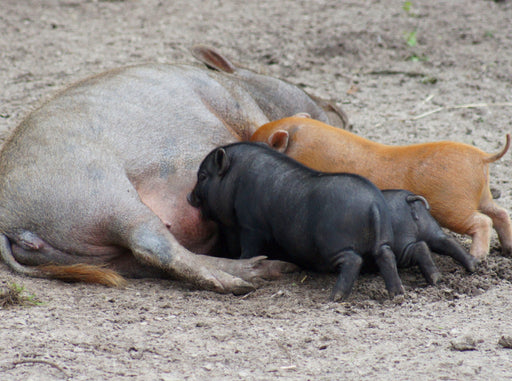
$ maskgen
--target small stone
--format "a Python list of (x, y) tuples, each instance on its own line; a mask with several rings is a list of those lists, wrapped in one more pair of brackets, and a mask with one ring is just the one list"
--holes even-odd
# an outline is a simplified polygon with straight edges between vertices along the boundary
[(474, 339), (470, 336), (464, 336), (464, 337), (454, 340), (451, 341), (451, 346), (452, 350), (461, 351), (465, 351), (476, 350), (476, 343)]
[(283, 297), (289, 297), (290, 295), (290, 293), (288, 291), (284, 290), (280, 290), (274, 294), (270, 296), (270, 298)]
[(498, 344), (505, 348), (512, 349), (512, 336), (502, 336), (498, 342)]
[(491, 194), (493, 199), (499, 199), (501, 196), (501, 191), (499, 189), (495, 188), (491, 188), (490, 191), (491, 189)]
[(142, 359), (143, 355), (143, 352), (138, 350), (138, 349), (134, 347), (130, 347), (128, 351), (129, 355), (132, 359), (138, 360)]
[(211, 363), (207, 363), (203, 365), (203, 369), (205, 369), (207, 371), (212, 371), (214, 369), (214, 365)]

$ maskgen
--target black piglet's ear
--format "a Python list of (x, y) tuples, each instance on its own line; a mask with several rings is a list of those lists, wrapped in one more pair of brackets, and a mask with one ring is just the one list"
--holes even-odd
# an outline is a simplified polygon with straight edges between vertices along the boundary
[(223, 176), (227, 171), (230, 165), (230, 160), (226, 152), (223, 148), (220, 148), (216, 151), (215, 156), (215, 162), (217, 166), (219, 176)]

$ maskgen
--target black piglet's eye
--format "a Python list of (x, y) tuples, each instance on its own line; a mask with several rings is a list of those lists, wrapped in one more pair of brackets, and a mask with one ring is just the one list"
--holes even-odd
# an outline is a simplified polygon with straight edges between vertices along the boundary
[(207, 176), (204, 172), (200, 172), (198, 175), (198, 180), (201, 181), (205, 180), (207, 177)]

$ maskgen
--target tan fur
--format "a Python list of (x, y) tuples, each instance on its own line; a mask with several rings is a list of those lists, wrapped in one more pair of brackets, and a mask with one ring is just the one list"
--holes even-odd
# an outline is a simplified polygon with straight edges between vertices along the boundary
[(84, 264), (75, 264), (71, 265), (46, 265), (38, 266), (38, 268), (50, 278), (58, 279), (70, 282), (80, 282), (100, 284), (111, 287), (124, 287), (127, 283), (125, 279), (116, 272), (103, 266)]
[(351, 133), (308, 118), (292, 117), (265, 124), (254, 133), (251, 140), (265, 142), (295, 159), (314, 169), (327, 172), (353, 172), (368, 178), (381, 189), (406, 189), (425, 197), (431, 205), (431, 212), (441, 225), (458, 233), (471, 235), (473, 239), (471, 253), (477, 257), (484, 257), (489, 251), (490, 229), (493, 223), (497, 231), (505, 253), (512, 253), (512, 230), (509, 216), (506, 211), (495, 204), (490, 193), (488, 164), (502, 157), (508, 150), (511, 141), (508, 134), (506, 146), (497, 154), (488, 154), (475, 147), (461, 143), (446, 141), (400, 146), (391, 146), (377, 143)]

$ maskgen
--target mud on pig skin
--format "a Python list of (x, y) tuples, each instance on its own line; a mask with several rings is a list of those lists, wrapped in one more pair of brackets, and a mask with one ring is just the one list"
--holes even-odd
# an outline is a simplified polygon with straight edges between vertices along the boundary
[(317, 170), (329, 172), (352, 172), (366, 177), (381, 189), (405, 189), (425, 197), (431, 205), (431, 213), (441, 225), (457, 233), (470, 235), (473, 240), (470, 252), (473, 256), (479, 259), (485, 258), (489, 251), (491, 228), (495, 227), (502, 246), (503, 255), (512, 255), (512, 230), (510, 218), (506, 210), (500, 207), (493, 201), (489, 185), (489, 164), (501, 158), (508, 150), (511, 136), (507, 135), (505, 147), (497, 154), (488, 154), (477, 148), (466, 144), (448, 141), (416, 144), (404, 146), (392, 146), (374, 142), (349, 132), (338, 129), (319, 121), (303, 117), (291, 117), (269, 123), (259, 128), (250, 140), (264, 142), (306, 165)]
[(218, 222), (222, 229), (226, 229), (231, 240), (239, 242), (242, 258), (250, 258), (266, 253), (281, 253), (280, 259), (292, 262), (306, 269), (325, 272), (337, 271), (339, 275), (331, 296), (335, 300), (348, 296), (358, 275), (364, 260), (375, 261), (385, 281), (387, 290), (391, 296), (403, 293), (403, 288), (397, 272), (395, 257), (390, 247), (393, 240), (393, 234), (388, 207), (382, 194), (375, 185), (361, 176), (350, 174), (328, 174), (315, 171), (286, 156), (279, 153), (262, 144), (240, 142), (214, 149), (199, 166), (196, 185), (188, 197), (189, 202), (200, 209), (203, 215)]
[(3, 259), (13, 270), (28, 275), (120, 285), (124, 280), (119, 274), (130, 277), (175, 277), (192, 283), (198, 287), (223, 292), (244, 293), (254, 288), (252, 282), (265, 277), (273, 277), (290, 268), (289, 264), (257, 258), (236, 261), (191, 253), (210, 253), (216, 242), (217, 230), (215, 224), (203, 220), (196, 209), (187, 204), (186, 195), (194, 185), (196, 169), (204, 155), (218, 145), (249, 138), (257, 126), (274, 119), (305, 111), (322, 120), (338, 123), (342, 128), (346, 120), (343, 112), (327, 102), (312, 98), (296, 86), (237, 67), (217, 52), (204, 47), (196, 47), (193, 54), (211, 67), (187, 65), (151, 64), (115, 69), (74, 84), (34, 111), (15, 129), (0, 153), (0, 252)]
[(429, 204), (425, 198), (404, 190), (382, 190), (390, 211), (394, 235), (394, 240), (391, 246), (396, 257), (398, 267), (409, 267), (417, 264), (429, 284), (435, 284), (439, 281), (441, 274), (435, 265), (431, 255), (431, 251), (452, 257), (471, 272), (475, 271), (478, 260), (469, 254), (456, 240), (445, 233), (429, 212)]

